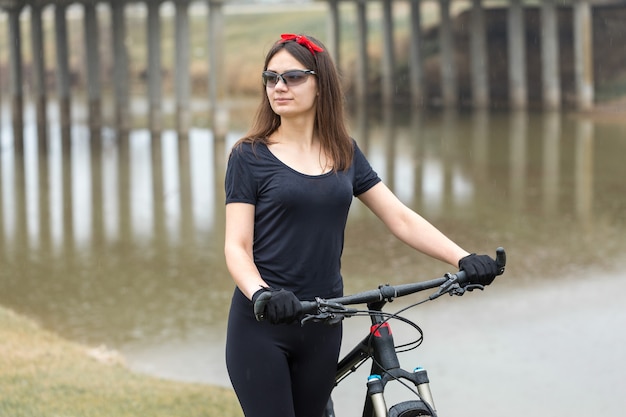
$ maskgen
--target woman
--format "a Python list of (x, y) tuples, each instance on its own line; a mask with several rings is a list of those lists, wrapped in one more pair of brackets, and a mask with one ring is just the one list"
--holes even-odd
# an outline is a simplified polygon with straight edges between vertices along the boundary
[[(356, 196), (379, 217), (395, 236), (418, 251), (465, 270), (475, 283), (490, 284), (497, 272), (495, 261), (486, 255), (471, 255), (402, 203), (382, 182), (346, 130), (343, 115), (343, 98), (337, 71), (325, 47), (316, 39), (303, 35), (282, 35), (267, 54), (262, 75), (264, 94), (251, 131), (234, 146), (229, 159), (226, 176), (226, 218), (225, 251), (227, 266), (237, 286), (231, 305), (227, 335), (226, 358), (229, 375), (246, 417), (321, 417), (334, 383), (334, 374), (341, 344), (341, 325), (330, 326), (318, 323), (299, 324), (300, 310), (298, 301), (341, 296), (343, 288), (340, 266), (346, 221), (352, 198)], [(270, 291), (272, 295), (266, 307), (264, 321), (257, 322), (253, 313), (253, 302), (263, 291)]]

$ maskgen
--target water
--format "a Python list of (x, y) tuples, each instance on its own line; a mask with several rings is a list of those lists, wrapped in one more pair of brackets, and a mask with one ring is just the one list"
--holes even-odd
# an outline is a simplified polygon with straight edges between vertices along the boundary
[[(620, 269), (626, 247), (626, 187), (625, 183), (626, 125), (601, 123), (562, 114), (506, 113), (430, 113), (410, 115), (399, 108), (394, 112), (355, 114), (351, 131), (387, 184), (408, 204), (469, 250), (492, 253), (500, 245), (507, 249), (509, 262), (506, 274), (485, 292), (454, 299), (446, 297), (408, 312), (426, 333), (423, 346), (401, 357), (408, 368), (421, 364), (429, 370), (435, 401), (442, 415), (485, 415), (477, 407), (489, 407), (488, 415), (522, 416), (530, 407), (549, 417), (601, 411), (605, 416), (621, 415), (625, 404), (621, 394), (626, 386), (622, 372), (626, 364), (624, 295), (621, 288), (626, 276)], [(119, 350), (134, 370), (177, 379), (229, 385), (223, 363), (225, 320), (233, 286), (223, 262), (223, 180), (226, 154), (241, 132), (233, 129), (225, 142), (215, 141), (210, 130), (194, 129), (186, 139), (169, 130), (156, 137), (139, 129), (122, 138), (106, 128), (96, 140), (86, 127), (77, 124), (67, 136), (51, 124), (47, 151), (38, 147), (35, 127), (26, 122), (24, 151), (15, 150), (6, 116), (0, 125), (0, 304), (37, 319), (43, 326), (77, 342)], [(383, 282), (400, 283), (437, 277), (451, 268), (413, 252), (393, 238), (372, 214), (355, 200), (349, 219), (343, 262), (347, 292), (370, 289)], [(354, 415), (364, 393), (365, 367), (338, 388), (337, 407), (343, 417)], [(345, 348), (361, 338), (368, 323), (354, 319), (346, 323)], [(411, 331), (397, 324), (397, 338), (412, 337)], [(400, 299), (389, 307), (401, 308)]]

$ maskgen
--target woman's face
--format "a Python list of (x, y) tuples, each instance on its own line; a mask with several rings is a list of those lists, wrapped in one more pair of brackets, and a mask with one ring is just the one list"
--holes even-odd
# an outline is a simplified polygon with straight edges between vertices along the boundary
[[(307, 79), (300, 84), (294, 85), (290, 84), (286, 85), (284, 81), (280, 77), (275, 85), (266, 84), (266, 92), (270, 105), (274, 112), (282, 118), (299, 117), (310, 115), (315, 116), (315, 106), (317, 95), (317, 80), (315, 75), (304, 75)], [(286, 50), (282, 49), (273, 56), (268, 63), (267, 71), (271, 71), (280, 75), (292, 70), (308, 70)]]

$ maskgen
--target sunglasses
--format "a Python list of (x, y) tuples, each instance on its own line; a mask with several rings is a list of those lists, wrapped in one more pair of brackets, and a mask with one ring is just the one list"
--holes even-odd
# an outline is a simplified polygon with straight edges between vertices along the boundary
[(291, 70), (280, 74), (276, 73), (272, 71), (264, 71), (262, 74), (262, 81), (265, 86), (272, 88), (274, 88), (280, 79), (285, 85), (290, 87), (299, 85), (305, 82), (309, 75), (316, 75), (315, 71), (309, 70)]

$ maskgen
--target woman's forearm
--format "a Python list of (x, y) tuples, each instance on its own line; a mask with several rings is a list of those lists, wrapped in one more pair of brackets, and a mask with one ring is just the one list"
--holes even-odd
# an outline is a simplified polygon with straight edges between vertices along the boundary
[(418, 251), (454, 266), (458, 268), (458, 261), (469, 253), (458, 245), (425, 219), (418, 214), (408, 209), (407, 209), (397, 224), (390, 227), (391, 231), (397, 238)]
[(251, 254), (241, 248), (225, 246), (225, 254), (227, 267), (234, 281), (237, 286), (247, 298), (251, 299), (253, 294), (262, 287), (267, 287), (253, 261)]

